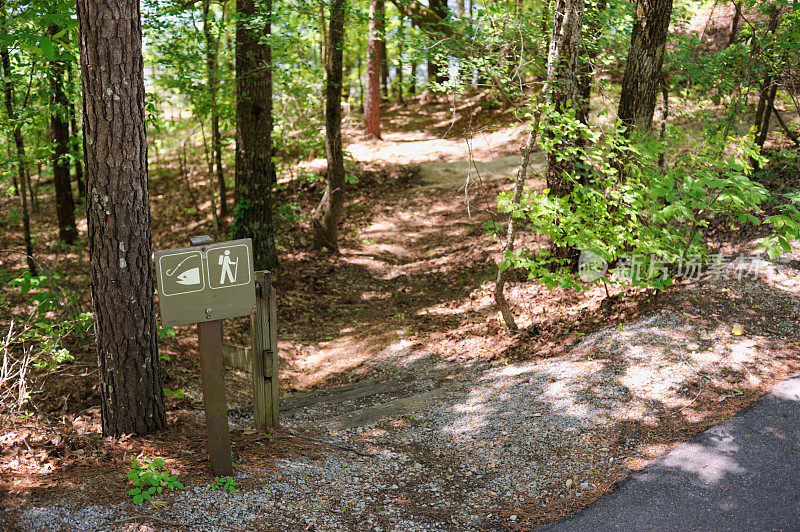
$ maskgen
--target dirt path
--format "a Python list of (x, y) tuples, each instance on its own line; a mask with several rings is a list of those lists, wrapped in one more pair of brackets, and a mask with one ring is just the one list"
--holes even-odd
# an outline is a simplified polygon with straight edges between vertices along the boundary
[[(420, 135), (410, 142), (390, 134), (382, 144), (355, 139), (349, 151), (376, 166), (390, 159), (421, 167), (408, 178), (382, 174), (349, 203), (339, 257), (303, 251), (287, 255), (277, 282), (282, 383), (282, 429), (265, 434), (251, 429), (249, 376), (232, 371), (227, 376), (231, 434), (241, 484), (234, 495), (211, 490), (203, 474), (206, 464), (200, 389), (192, 330), (178, 330), (178, 337), (161, 342), (173, 361), (164, 365), (169, 386), (186, 387), (186, 398), (168, 398), (170, 431), (153, 437), (97, 442), (97, 414), (86, 414), (72, 445), (86, 452), (68, 454), (54, 470), (16, 487), (12, 470), (3, 471), (18, 503), (0, 516), (25, 530), (75, 529), (138, 530), (140, 525), (165, 530), (321, 529), (436, 530), (523, 529), (579, 509), (609, 490), (617, 481), (711, 423), (730, 416), (800, 366), (800, 278), (794, 254), (765, 265), (757, 279), (720, 278), (670, 289), (657, 296), (627, 291), (550, 292), (532, 283), (511, 282), (508, 292), (526, 334), (511, 336), (502, 326), (492, 301), (492, 282), (499, 244), (485, 229), (497, 192), (508, 185), (517, 159), (513, 152), (525, 129), (505, 128), (485, 136), (493, 141), (472, 146), (483, 179), (464, 191), (469, 150), (463, 143)], [(129, 455), (164, 456), (189, 489), (162, 497), (165, 507), (134, 508), (125, 495)], [(29, 432), (5, 440), (18, 465), (39, 459), (28, 455), (24, 445), (38, 445)], [(242, 336), (245, 324), (233, 321), (230, 334)], [(742, 324), (744, 335), (731, 335), (732, 323)]]

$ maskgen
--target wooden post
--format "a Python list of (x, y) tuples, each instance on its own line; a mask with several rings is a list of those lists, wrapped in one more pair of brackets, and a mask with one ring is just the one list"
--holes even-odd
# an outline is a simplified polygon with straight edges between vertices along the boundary
[(255, 271), (256, 298), (257, 302), (255, 310), (251, 317), (251, 334), (252, 338), (251, 363), (251, 375), (253, 384), (254, 418), (256, 428), (278, 427), (279, 399), (277, 343), (276, 318), (276, 306), (274, 294), (274, 290), (271, 285), (271, 275), (269, 271)]
[[(199, 345), (204, 407), (205, 411), (209, 458), (213, 475), (222, 477), (232, 476), (232, 461), (225, 392), (223, 357), (222, 353), (222, 320), (210, 320), (197, 323)], [(211, 243), (209, 237), (192, 238), (192, 245), (199, 246)]]

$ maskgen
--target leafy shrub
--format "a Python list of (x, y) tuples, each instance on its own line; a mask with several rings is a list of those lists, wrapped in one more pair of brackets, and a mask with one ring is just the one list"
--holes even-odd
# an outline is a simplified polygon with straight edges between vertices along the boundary
[[(699, 142), (676, 127), (670, 128), (666, 139), (627, 137), (622, 126), (614, 127), (604, 135), (577, 121), (574, 111), (561, 114), (549, 109), (539, 132), (542, 150), (555, 150), (559, 157), (575, 158), (577, 172), (563, 177), (571, 184), (572, 192), (564, 197), (552, 197), (548, 191), (525, 190), (519, 206), (512, 205), (510, 192), (499, 196), (499, 209), (524, 220), (533, 232), (547, 236), (554, 245), (592, 251), (613, 267), (622, 265), (625, 256), (644, 257), (641, 272), (652, 272), (652, 262), (678, 263), (688, 256), (706, 262), (710, 254), (702, 231), (713, 221), (723, 221), (733, 227), (747, 222), (772, 224), (776, 233), (764, 244), (771, 258), (779, 255), (781, 249), (790, 251), (789, 240), (800, 237), (800, 214), (794, 204), (798, 197), (789, 197), (789, 203), (780, 208), (780, 214), (761, 220), (757, 216), (761, 205), (771, 196), (764, 186), (751, 179), (751, 161), (764, 162), (751, 136), (733, 136), (722, 131), (710, 132)], [(527, 268), (530, 275), (549, 286), (587, 287), (574, 277), (570, 260), (554, 257), (549, 250), (522, 248), (507, 255), (501, 267)], [(659, 267), (657, 276), (642, 274), (629, 280), (634, 285), (662, 288), (671, 284), (670, 274)], [(573, 142), (580, 134), (589, 140), (585, 149)]]
[(144, 457), (140, 460), (135, 457), (132, 457), (133, 468), (127, 473), (127, 477), (133, 481), (134, 487), (127, 492), (132, 498), (134, 504), (138, 505), (146, 500), (150, 501), (153, 495), (162, 493), (164, 487), (171, 491), (184, 488), (183, 484), (165, 468), (166, 462), (162, 459), (158, 458), (152, 459)]
[(235, 494), (235, 488), (240, 484), (231, 477), (215, 477), (211, 483), (211, 490), (213, 491), (218, 490), (227, 491), (231, 494)]

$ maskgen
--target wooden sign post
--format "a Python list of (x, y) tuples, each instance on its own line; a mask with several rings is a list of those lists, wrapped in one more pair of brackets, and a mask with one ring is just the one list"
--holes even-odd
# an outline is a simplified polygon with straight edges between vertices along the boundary
[[(252, 255), (252, 241), (248, 239), (214, 244), (209, 236), (190, 238), (191, 248), (158, 251), (155, 255), (162, 323), (166, 326), (197, 323), (204, 404), (210, 464), (214, 475), (223, 477), (232, 475), (232, 461), (225, 392), (222, 332), (222, 319), (252, 314), (256, 301), (256, 286)], [(263, 350), (253, 348), (250, 352), (263, 354)], [(257, 364), (261, 369), (262, 380), (265, 363)], [(263, 303), (256, 306), (263, 309)], [(277, 404), (274, 412), (277, 417)]]

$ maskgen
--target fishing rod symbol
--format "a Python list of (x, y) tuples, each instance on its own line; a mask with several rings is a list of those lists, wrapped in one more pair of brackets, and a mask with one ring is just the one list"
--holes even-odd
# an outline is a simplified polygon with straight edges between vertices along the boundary
[[(176, 283), (183, 285), (195, 285), (200, 284), (200, 266), (183, 271), (176, 278)], [(193, 254), (185, 258), (174, 267), (170, 269), (166, 269), (164, 272), (167, 277), (172, 277), (181, 267), (187, 261), (196, 256)]]

